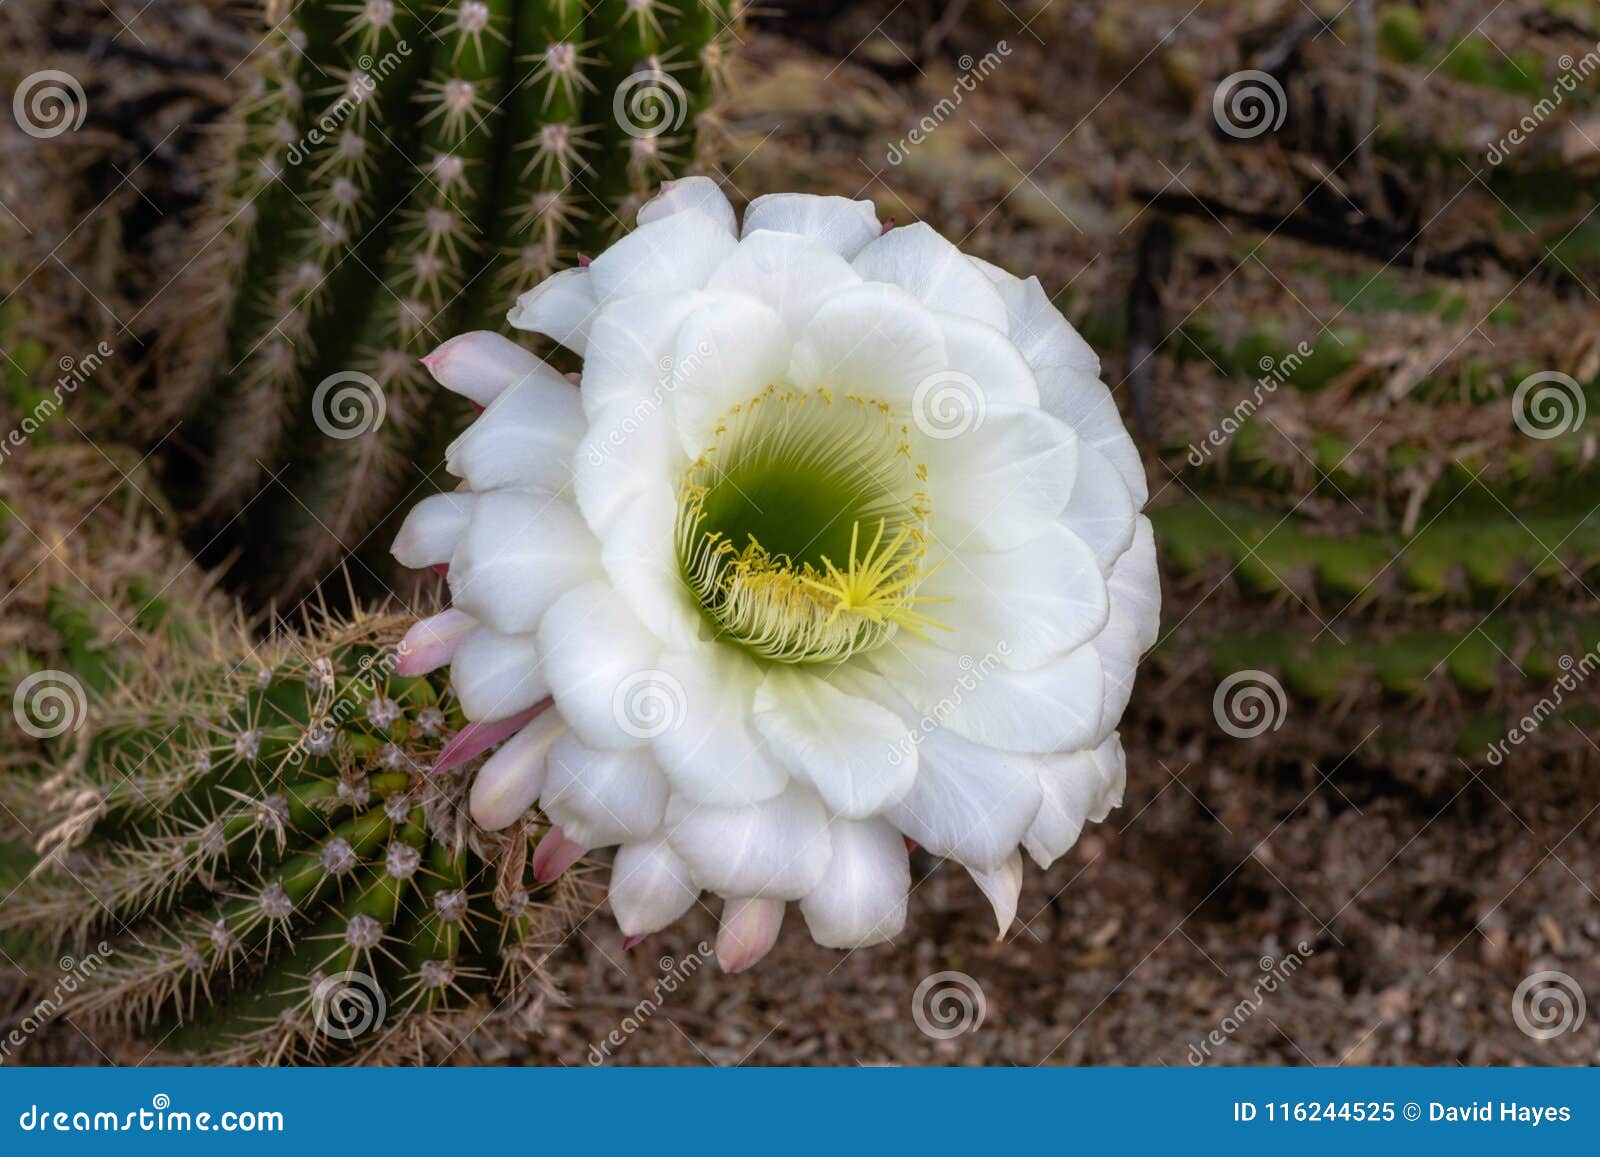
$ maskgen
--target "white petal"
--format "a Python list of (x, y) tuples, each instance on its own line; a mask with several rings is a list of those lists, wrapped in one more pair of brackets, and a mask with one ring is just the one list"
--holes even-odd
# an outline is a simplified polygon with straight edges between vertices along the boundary
[(570, 729), (557, 740), (547, 760), (548, 769), (540, 804), (546, 815), (563, 829), (566, 837), (590, 849), (645, 840), (661, 826), (668, 797), (668, 783), (647, 749), (601, 751), (587, 747)]
[(972, 743), (938, 727), (923, 734), (919, 749), (919, 772), (912, 790), (884, 817), (934, 855), (954, 859), (971, 869), (990, 870), (1000, 867), (1012, 853), (1038, 812), (1042, 793), (1032, 759), (1004, 753)]
[(894, 687), (933, 722), (973, 742), (1002, 751), (1038, 753), (1081, 748), (1099, 741), (1103, 702), (1103, 676), (1100, 659), (1091, 643), (1025, 672), (1007, 669), (997, 652), (978, 654), (956, 653), (900, 633), (890, 646), (873, 653), (874, 663)]
[(466, 397), (481, 406), (488, 406), (511, 384), (525, 377), (543, 372), (555, 373), (537, 356), (500, 334), (489, 331), (472, 331), (450, 338), (422, 360), (434, 378), (447, 389)]
[(490, 722), (514, 715), (532, 706), (549, 695), (549, 687), (540, 663), (540, 654), (534, 634), (505, 635), (485, 627), (477, 627), (461, 641), (455, 652), (451, 669), (451, 685), (467, 718), (475, 722)]
[(1003, 331), (965, 317), (942, 314), (938, 319), (945, 338), (948, 369), (973, 383), (974, 397), (981, 399), (984, 406), (1009, 404), (1036, 408), (1039, 403), (1039, 389), (1031, 368)]
[(666, 400), (676, 390), (678, 369), (674, 356), (678, 329), (693, 311), (725, 297), (696, 291), (687, 293), (648, 293), (603, 307), (595, 316), (583, 368), (580, 395), (586, 414), (591, 417), (620, 403), (635, 408), (641, 417), (654, 413), (666, 414)]
[(967, 869), (991, 904), (998, 924), (998, 938), (1003, 939), (1015, 919), (1023, 878), (1023, 866), (1020, 853), (1014, 850), (1004, 863), (994, 869), (986, 870)]
[(1135, 505), (1119, 473), (1097, 451), (1079, 444), (1078, 467), (1071, 496), (1061, 519), (1065, 526), (1085, 542), (1094, 553), (1103, 573), (1109, 574), (1115, 562), (1130, 545), (1135, 531)]
[(397, 647), (395, 669), (396, 675), (411, 676), (425, 674), (449, 663), (467, 634), (477, 627), (476, 621), (464, 612), (453, 608), (420, 620), (409, 629)]
[(1103, 821), (1111, 809), (1122, 806), (1125, 792), (1127, 772), (1125, 753), (1118, 734), (1113, 733), (1092, 753), (1101, 774), (1102, 792), (1088, 818), (1097, 823)]
[(689, 463), (663, 400), (644, 399), (632, 404), (622, 401), (591, 414), (587, 432), (573, 455), (574, 494), (587, 522), (603, 539), (628, 506), (648, 490), (663, 488), (682, 475)]
[(747, 208), (744, 216), (743, 235), (748, 236), (760, 230), (797, 234), (817, 241), (848, 259), (853, 258), (861, 248), (881, 232), (874, 207), (870, 201), (853, 201), (842, 197), (799, 194), (768, 194), (756, 198)]
[(990, 266), (987, 271), (1006, 304), (1008, 313), (1008, 331), (1012, 339), (1036, 371), (1048, 367), (1067, 367), (1097, 378), (1100, 371), (1099, 359), (1088, 344), (1054, 306), (1037, 277), (1020, 279), (1000, 271), (1001, 277), (995, 278), (992, 271), (997, 267)]
[(646, 292), (679, 292), (702, 288), (713, 269), (733, 250), (736, 241), (718, 222), (698, 211), (686, 210), (639, 226), (593, 259), (588, 269), (596, 299), (602, 303)]
[(802, 785), (792, 784), (783, 794), (745, 807), (712, 807), (674, 793), (667, 807), (666, 830), (673, 847), (689, 865), (700, 887), (726, 897), (761, 897), (783, 900), (799, 900), (815, 887), (826, 871), (830, 853), (829, 821), (818, 797)]
[(1137, 519), (1132, 543), (1117, 561), (1107, 582), (1107, 587), (1113, 601), (1132, 624), (1141, 654), (1154, 644), (1159, 634), (1161, 593), (1152, 525), (1147, 517), (1140, 515)]
[(729, 974), (744, 971), (760, 961), (775, 945), (781, 926), (785, 905), (783, 901), (763, 898), (731, 898), (725, 901), (716, 946), (716, 955), (719, 966)]
[(677, 505), (671, 488), (658, 484), (629, 502), (606, 529), (602, 551), (602, 563), (613, 585), (635, 615), (672, 648), (681, 649), (696, 646), (706, 631), (704, 619), (681, 573), (673, 535)]
[(580, 356), (585, 355), (590, 326), (599, 307), (589, 268), (575, 268), (557, 272), (522, 294), (507, 315), (508, 322), (515, 328), (548, 336)]
[(1148, 497), (1148, 486), (1141, 457), (1127, 430), (1109, 389), (1096, 377), (1068, 367), (1048, 367), (1035, 369), (1042, 407), (1074, 428), (1084, 444), (1098, 451), (1113, 465), (1132, 495), (1137, 506), (1142, 506)]
[(466, 531), (452, 559), (448, 580), (454, 604), (502, 633), (519, 634), (534, 630), (546, 609), (564, 592), (601, 575), (598, 545), (571, 502), (514, 491), (495, 491), (479, 495)]
[(577, 387), (546, 365), (508, 386), (466, 430), (451, 443), (446, 452), (446, 468), (479, 492), (504, 487), (519, 487), (557, 494), (570, 480), (573, 451), (586, 429)]
[(391, 547), (391, 553), (404, 567), (419, 568), (448, 563), (467, 527), (476, 497), (469, 492), (447, 492), (428, 496), (416, 504), (408, 513)]
[(1083, 827), (1104, 793), (1104, 781), (1092, 751), (1079, 751), (1038, 757), (1037, 767), (1043, 795), (1042, 804), (1023, 841), (1030, 855), (1041, 869), (1046, 869), (1076, 843)]
[(1102, 700), (1098, 724), (1092, 741), (1097, 743), (1117, 727), (1131, 697), (1137, 672), (1137, 664), (1141, 649), (1136, 629), (1130, 620), (1114, 602), (1106, 626), (1091, 645), (1098, 658), (1103, 673)]
[(832, 296), (818, 309), (795, 343), (789, 370), (790, 382), (803, 388), (819, 388), (856, 393), (908, 408), (919, 385), (945, 369), (946, 353), (942, 330), (933, 315), (905, 291), (889, 285), (864, 284)]
[(983, 549), (1000, 550), (1015, 548), (1039, 535), (1067, 507), (1077, 473), (1078, 443), (1071, 429), (1037, 408), (990, 404), (985, 411), (975, 412), (972, 427), (954, 436), (926, 438), (917, 443), (917, 452), (927, 467), (933, 526), (939, 539), (955, 548), (969, 541)]
[(523, 815), (538, 797), (545, 781), (547, 753), (565, 728), (557, 712), (547, 710), (507, 741), (487, 760), (474, 779), (469, 801), (469, 811), (474, 822), (485, 829), (492, 831), (508, 827)]
[(1110, 610), (1107, 588), (1093, 553), (1074, 534), (1057, 524), (1050, 524), (1039, 537), (1013, 550), (1001, 552), (958, 551), (948, 557), (918, 588), (918, 597), (946, 600), (930, 607), (928, 612), (952, 631), (930, 631), (932, 641), (943, 648), (973, 654), (997, 653), (1006, 666), (1021, 670), (1035, 668), (1086, 643), (1104, 627)]
[[(660, 661), (659, 684), (668, 698), (677, 694), (681, 711), (652, 738), (656, 757), (681, 798), (719, 807), (737, 807), (772, 799), (790, 782), (786, 770), (768, 749), (752, 718), (754, 697), (764, 674), (750, 658), (727, 646), (707, 643), (691, 652), (666, 653)], [(754, 895), (758, 892), (713, 888), (725, 895)]]
[(1118, 471), (1137, 505), (1142, 506), (1149, 494), (1141, 458), (1129, 437), (1109, 390), (1099, 379), (1101, 363), (1090, 347), (1052, 304), (1036, 277), (1020, 280), (990, 265), (986, 269), (1006, 303), (1009, 316), (1009, 334), (1035, 371), (1043, 407), (1075, 428), (1085, 444), (1101, 452)]
[(732, 236), (736, 235), (736, 216), (732, 206), (716, 182), (705, 176), (689, 176), (663, 183), (657, 196), (644, 204), (638, 211), (637, 222), (640, 226), (686, 211), (696, 211), (718, 223)]
[(833, 685), (822, 673), (775, 664), (768, 672), (754, 699), (754, 720), (774, 756), (796, 777), (814, 786), (832, 812), (852, 820), (877, 814), (905, 795), (916, 775), (916, 750), (901, 719), (883, 706)]
[(887, 231), (863, 247), (851, 264), (867, 280), (894, 284), (908, 291), (932, 309), (968, 317), (1005, 332), (1009, 320), (1004, 300), (991, 283), (955, 246), (922, 221)]
[(689, 315), (677, 333), (675, 353), (676, 387), (669, 396), (684, 452), (691, 458), (698, 457), (713, 441), (717, 424), (733, 405), (750, 401), (769, 385), (784, 380), (793, 341), (776, 311), (752, 298), (735, 295), (707, 295), (718, 298)]
[(836, 948), (862, 947), (892, 940), (904, 927), (910, 883), (909, 856), (901, 833), (883, 819), (856, 821), (838, 819), (830, 827), (831, 855), (825, 876), (800, 903), (801, 910), (814, 940), (821, 946)]
[(701, 890), (694, 884), (688, 865), (674, 852), (663, 834), (659, 833), (648, 840), (620, 847), (614, 861), (607, 897), (619, 926), (628, 937), (648, 935), (673, 923), (693, 905)]
[(656, 667), (661, 649), (660, 641), (638, 621), (607, 581), (599, 580), (567, 592), (543, 615), (538, 636), (544, 669), (558, 707), (582, 742), (594, 748), (618, 749), (644, 746), (649, 738), (641, 711), (655, 703), (649, 673)]
[(711, 276), (706, 289), (740, 294), (760, 300), (776, 310), (791, 333), (798, 333), (814, 314), (819, 305), (830, 296), (861, 283), (862, 277), (834, 250), (800, 235), (765, 230), (747, 234), (733, 253)]

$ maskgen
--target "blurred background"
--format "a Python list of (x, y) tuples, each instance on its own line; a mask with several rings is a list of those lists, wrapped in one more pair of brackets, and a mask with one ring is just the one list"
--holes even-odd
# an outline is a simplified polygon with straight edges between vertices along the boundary
[[(721, 37), (727, 73), (663, 166), (713, 174), (737, 203), (776, 190), (869, 197), (883, 219), (927, 221), (966, 250), (1042, 282), (1095, 348), (1147, 464), (1165, 588), (1162, 639), (1142, 670), (1125, 726), (1127, 799), (1048, 872), (1029, 871), (1016, 928), (994, 942), (987, 903), (963, 872), (914, 855), (911, 923), (894, 946), (841, 955), (819, 952), (796, 923), (756, 971), (726, 977), (704, 960), (716, 926), (706, 911), (628, 951), (603, 910), (565, 935), (546, 964), (553, 997), (536, 1034), (472, 1041), (471, 1058), (495, 1063), (625, 1064), (1585, 1064), (1600, 1060), (1585, 995), (1600, 995), (1600, 677), (1600, 471), (1590, 414), (1600, 373), (1600, 8), (1573, 0), (1467, 2), (888, 0), (877, 3), (770, 3), (748, 12)], [(0, 540), (7, 590), (0, 644), (45, 653), (59, 645), (39, 623), (63, 583), (111, 595), (194, 554), (216, 581), (193, 598), (236, 598), (249, 616), (311, 596), (327, 605), (431, 597), (378, 561), (388, 504), (290, 534), (284, 470), (323, 470), (290, 447), (258, 477), (215, 481), (237, 449), (207, 438), (204, 390), (176, 428), (167, 419), (191, 324), (212, 299), (182, 295), (214, 176), (206, 151), (222, 112), (249, 95), (240, 61), (258, 37), (243, 4), (9, 1), (2, 9), (8, 91), (46, 64), (78, 79), (87, 115), (67, 139), (4, 130), (0, 193), (10, 218), (6, 301), (29, 306), (8, 342), (12, 406), (41, 363), (75, 364), (110, 343), (47, 432), (51, 454), (39, 471), (0, 466), (0, 494), (13, 510), (62, 489), (53, 520)], [(107, 502), (137, 527), (67, 579), (38, 558), (76, 559), (64, 544)], [(128, 1059), (61, 1020), (35, 1035), (24, 1062)], [(610, 204), (626, 207), (641, 163), (635, 152)], [(378, 352), (362, 363), (396, 398)], [(537, 237), (548, 217), (514, 226)]]

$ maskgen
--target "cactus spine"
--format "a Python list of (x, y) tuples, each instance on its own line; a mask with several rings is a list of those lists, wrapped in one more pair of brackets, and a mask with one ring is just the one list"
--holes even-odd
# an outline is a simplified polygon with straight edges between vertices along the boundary
[(375, 0), (352, 4), (309, 0), (289, 12), (267, 5), (268, 33), (253, 58), (254, 90), (233, 109), (219, 140), (215, 205), (197, 232), (197, 253), (159, 337), (164, 406), (153, 416), (160, 433), (181, 417), (199, 459), (182, 503), (213, 529), (240, 517), (222, 543), (246, 545), (247, 558), (279, 598), (316, 580), (426, 477), (413, 463), (438, 461), (443, 444), (467, 419), (429, 387), (417, 357), (456, 331), (496, 327), (516, 294), (622, 232), (651, 187), (690, 161), (722, 72), (737, 5), (724, 0), (528, 0), (456, 0), (433, 9)]
[[(113, 1031), (132, 1033), (172, 1053), (235, 1063), (378, 1061), (446, 1055), (484, 1025), (534, 1026), (547, 994), (540, 961), (563, 930), (577, 884), (534, 882), (528, 867), (532, 824), (491, 838), (473, 829), (461, 806), (468, 776), (426, 773), (442, 738), (462, 722), (436, 680), (394, 675), (398, 621), (367, 617), (252, 647), (245, 637), (220, 630), (207, 648), (186, 648), (164, 674), (141, 662), (125, 683), (95, 697), (87, 719), (54, 758), (58, 769), (8, 780), (8, 802), (39, 837), (43, 861), (3, 912), (6, 931), (98, 963), (95, 976), (64, 1000), (64, 1013)], [(55, 623), (65, 637), (78, 630), (69, 615)]]

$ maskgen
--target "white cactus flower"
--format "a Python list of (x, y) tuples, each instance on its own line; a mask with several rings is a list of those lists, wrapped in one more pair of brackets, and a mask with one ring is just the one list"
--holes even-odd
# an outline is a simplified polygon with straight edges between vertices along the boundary
[(883, 229), (870, 202), (798, 194), (758, 197), (742, 222), (713, 181), (672, 181), (639, 212), (639, 227), (585, 266), (558, 273), (520, 297), (510, 323), (553, 339), (583, 359), (578, 385), (508, 339), (485, 331), (451, 338), (425, 361), (440, 383), (486, 408), (446, 454), (462, 488), (418, 503), (393, 544), (406, 566), (446, 566), (453, 608), (413, 629), (401, 668), (413, 673), (451, 662), (453, 687), (471, 724), (440, 756), (446, 768), (505, 741), (479, 772), (470, 806), (482, 826), (506, 827), (537, 803), (555, 826), (535, 853), (535, 872), (550, 879), (588, 850), (616, 845), (609, 902), (629, 938), (664, 928), (708, 891), (723, 897), (719, 956), (725, 968), (749, 967), (770, 948), (792, 900), (820, 945), (855, 948), (892, 939), (906, 921), (910, 846), (961, 862), (993, 904), (1003, 934), (1016, 912), (1024, 849), (1043, 868), (1120, 801), (1126, 772), (1117, 730), (1140, 657), (1157, 636), (1159, 591), (1142, 464), (1089, 348), (1039, 285), (964, 254), (924, 224)]

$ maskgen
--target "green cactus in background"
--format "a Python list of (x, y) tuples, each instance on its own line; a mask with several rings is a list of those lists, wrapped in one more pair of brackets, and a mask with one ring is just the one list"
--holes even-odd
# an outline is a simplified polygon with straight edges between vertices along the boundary
[[(1466, 768), (1517, 760), (1528, 768), (1595, 764), (1589, 733), (1600, 718), (1600, 620), (1592, 606), (1600, 564), (1600, 464), (1592, 418), (1600, 408), (1600, 357), (1587, 283), (1600, 263), (1600, 234), (1592, 226), (1596, 151), (1588, 128), (1596, 103), (1593, 10), (1544, 21), (1507, 11), (1504, 23), (1463, 30), (1438, 6), (1379, 4), (1369, 27), (1356, 9), (1337, 17), (1338, 38), (1280, 16), (1266, 17), (1216, 75), (1190, 72), (1197, 100), (1210, 98), (1229, 69), (1262, 65), (1274, 81), (1259, 90), (1277, 116), (1259, 132), (1232, 132), (1215, 109), (1199, 144), (1174, 133), (1182, 193), (1144, 179), (1135, 162), (1146, 141), (1114, 137), (1148, 199), (1173, 212), (1156, 226), (1145, 220), (1130, 303), (1083, 290), (1061, 304), (1128, 378), (1121, 392), (1144, 429), (1165, 598), (1163, 639), (1146, 674), (1143, 721), (1156, 731), (1223, 738), (1229, 758), (1379, 765), (1460, 777)], [(1263, 721), (1223, 720), (1228, 689), (1258, 687)]]
[[(437, 679), (394, 675), (399, 622), (369, 617), (259, 644), (227, 631), (173, 653), (164, 671), (146, 662), (112, 675), (82, 662), (72, 670), (88, 687), (87, 710), (51, 749), (52, 768), (6, 780), (6, 803), (36, 835), (43, 861), (0, 913), (10, 943), (21, 938), (96, 964), (93, 976), (64, 999), (62, 1012), (80, 1024), (131, 1034), (170, 1053), (232, 1063), (413, 1059), (448, 1054), (474, 1031), (512, 1024), (533, 1028), (548, 993), (540, 962), (565, 929), (578, 884), (540, 884), (530, 872), (531, 826), (486, 837), (467, 821), (462, 799), (468, 776), (427, 772), (442, 743), (462, 722)], [(70, 653), (87, 644), (88, 622), (60, 604), (50, 617)]]
[(430, 384), (418, 357), (457, 331), (500, 328), (516, 294), (628, 229), (649, 191), (690, 162), (705, 131), (740, 7), (736, 0), (453, 0), (436, 8), (381, 0), (307, 0), (292, 7), (268, 4), (266, 37), (253, 55), (254, 89), (231, 112), (219, 141), (213, 210), (195, 232), (197, 254), (182, 276), (184, 289), (163, 294), (158, 356), (162, 403), (150, 414), (150, 434), (166, 434), (179, 419), (199, 461), (175, 499), (196, 510), (204, 541), (225, 527), (216, 550), (240, 546), (263, 591), (280, 600), (309, 585), (427, 479), (416, 463), (439, 462), (447, 439), (470, 418)]
[[(0, 629), (0, 690), (9, 711), (0, 750), (0, 947), (75, 1024), (110, 1043), (132, 1035), (171, 1054), (242, 1063), (398, 1059), (448, 1054), (470, 1032), (532, 1027), (548, 994), (539, 963), (563, 931), (579, 884), (533, 879), (528, 852), (537, 829), (481, 836), (459, 806), (470, 776), (427, 770), (462, 721), (439, 678), (395, 675), (401, 619), (368, 616), (257, 639), (172, 536), (176, 520), (133, 451), (83, 442), (65, 420), (50, 421), (11, 448), (0, 474), (0, 581), (7, 607)], [(7, 383), (0, 418), (11, 430), (36, 410), (43, 368)], [(65, 955), (81, 963), (68, 984), (50, 961)], [(21, 319), (13, 309), (0, 315), (1, 334)]]

